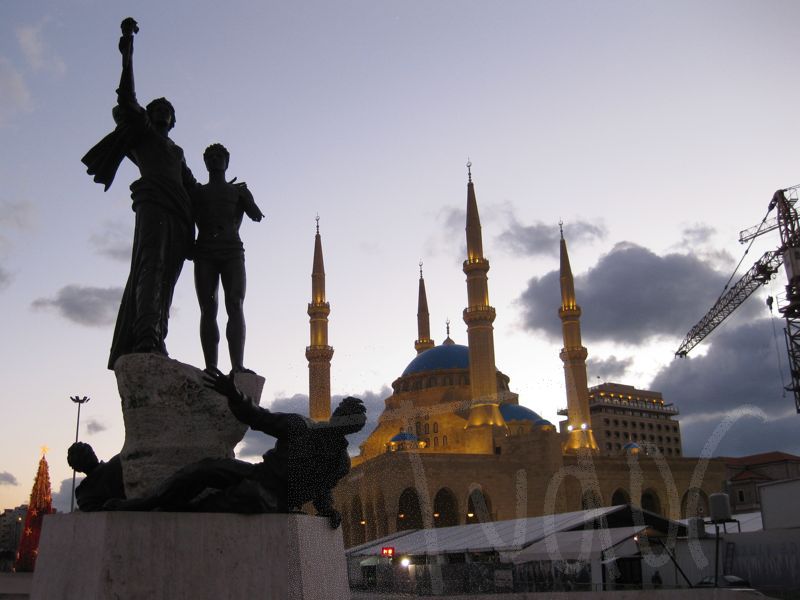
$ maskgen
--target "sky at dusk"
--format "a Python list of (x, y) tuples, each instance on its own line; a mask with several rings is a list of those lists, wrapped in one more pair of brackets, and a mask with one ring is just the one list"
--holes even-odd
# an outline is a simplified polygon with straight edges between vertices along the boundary
[[(781, 390), (788, 369), (780, 319), (771, 319), (763, 298), (783, 292), (783, 272), (684, 360), (672, 358), (683, 336), (715, 301), (743, 253), (737, 233), (761, 221), (774, 190), (800, 183), (797, 58), (800, 54), (800, 4), (792, 1), (522, 1), (454, 0), (249, 2), (76, 0), (72, 2), (3, 0), (0, 4), (0, 300), (2, 311), (3, 418), (0, 422), (0, 508), (27, 502), (42, 445), (48, 445), (51, 479), (61, 509), (69, 503), (59, 486), (72, 475), (64, 456), (75, 435), (75, 395), (92, 397), (83, 409), (80, 435), (105, 459), (119, 451), (125, 434), (114, 375), (105, 367), (121, 290), (128, 274), (134, 218), (127, 187), (139, 173), (126, 161), (108, 192), (90, 180), (79, 158), (114, 127), (111, 112), (120, 75), (119, 22), (130, 15), (139, 22), (133, 63), (140, 102), (165, 95), (176, 107), (177, 123), (171, 134), (198, 180), (207, 180), (201, 152), (211, 143), (222, 142), (232, 152), (228, 176), (245, 180), (267, 219), (242, 224), (248, 275), (246, 364), (267, 378), (261, 405), (306, 411), (308, 322), (315, 215), (320, 215), (329, 299), (333, 394), (364, 396), (374, 422), (392, 383), (415, 355), (418, 262), (423, 261), (434, 340), (441, 344), (450, 318), (452, 339), (465, 345), (464, 226), (467, 158), (472, 161), (495, 321), (496, 360), (522, 403), (554, 422), (566, 403), (558, 315), (558, 222), (564, 221), (589, 360), (589, 382), (614, 381), (659, 391), (680, 409), (685, 455), (698, 455), (717, 426), (730, 427), (713, 454), (736, 455), (772, 450), (800, 453), (793, 398)], [(167, 345), (172, 358), (202, 367), (191, 262), (186, 264), (175, 293)], [(739, 272), (780, 242), (775, 231), (758, 239)], [(257, 443), (248, 437), (241, 456), (254, 461)], [(220, 367), (229, 367), (223, 342)]]

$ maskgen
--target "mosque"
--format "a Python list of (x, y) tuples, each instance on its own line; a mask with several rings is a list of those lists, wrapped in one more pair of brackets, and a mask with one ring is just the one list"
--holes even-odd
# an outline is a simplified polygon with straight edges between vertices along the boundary
[[(467, 287), (467, 305), (462, 314), (467, 327), (468, 346), (456, 344), (449, 336), (438, 346), (431, 338), (425, 283), (420, 270), (417, 323), (416, 355), (395, 381), (377, 425), (352, 459), (352, 472), (334, 489), (335, 504), (342, 514), (345, 545), (349, 547), (399, 531), (538, 516), (629, 503), (671, 518), (708, 514), (708, 495), (723, 490), (725, 475), (722, 461), (682, 457), (677, 410), (657, 393), (610, 382), (589, 389), (586, 371), (587, 350), (581, 343), (580, 316), (566, 244), (562, 234), (560, 244), (561, 319), (564, 345), (560, 353), (564, 366), (567, 408), (559, 413), (567, 418), (557, 427), (520, 403), (518, 395), (510, 389), (510, 378), (495, 366), (493, 327), (496, 311), (489, 303), (488, 277), (489, 261), (484, 257), (480, 219), (471, 171), (468, 176), (466, 226), (467, 255), (463, 265)], [(325, 298), (325, 278), (321, 238), (317, 227), (312, 273), (312, 301), (308, 305), (311, 339), (305, 353), (309, 363), (309, 415), (317, 421), (330, 417), (330, 367), (333, 350), (328, 344), (327, 327), (330, 307)]]

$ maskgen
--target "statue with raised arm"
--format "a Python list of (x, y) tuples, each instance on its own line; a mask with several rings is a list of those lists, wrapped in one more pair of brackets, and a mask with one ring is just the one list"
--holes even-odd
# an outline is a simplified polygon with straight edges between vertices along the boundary
[(184, 261), (190, 254), (194, 233), (190, 194), (197, 184), (185, 161), (183, 150), (168, 137), (175, 123), (175, 110), (166, 98), (153, 99), (144, 109), (137, 101), (134, 84), (133, 63), (133, 35), (139, 31), (136, 21), (129, 17), (121, 23), (122, 35), (118, 44), (122, 59), (122, 71), (117, 96), (117, 103), (112, 112), (117, 128), (97, 144), (82, 159), (95, 181), (109, 188), (123, 158), (127, 156), (139, 169), (141, 177), (130, 186), (135, 215), (135, 226), (130, 273), (123, 295), (116, 324), (108, 365), (111, 370), (119, 356), (137, 352), (167, 354), (165, 341), (173, 292)]
[(209, 458), (186, 466), (164, 481), (154, 495), (146, 498), (109, 501), (104, 508), (111, 510), (149, 510), (254, 513), (295, 511), (310, 501), (319, 515), (329, 518), (330, 527), (337, 528), (341, 522), (341, 516), (332, 505), (332, 489), (349, 472), (350, 463), (345, 436), (360, 431), (366, 423), (365, 408), (361, 400), (351, 397), (343, 398), (328, 422), (317, 422), (297, 414), (272, 412), (258, 406), (237, 388), (232, 377), (216, 371), (209, 375), (209, 385), (227, 398), (228, 406), (237, 419), (254, 429), (276, 438), (275, 446), (263, 455), (263, 462), (256, 464), (229, 458)]
[(204, 154), (204, 161), (209, 173), (208, 184), (198, 186), (193, 195), (193, 208), (198, 234), (193, 255), (195, 286), (201, 313), (200, 328), (201, 343), (207, 372), (213, 373), (218, 367), (218, 348), (220, 336), (217, 320), (219, 283), (221, 279), (228, 318), (226, 332), (232, 372), (252, 372), (244, 367), (243, 360), (246, 330), (243, 309), (246, 285), (244, 249), (238, 232), (245, 214), (255, 222), (261, 222), (263, 215), (246, 186), (227, 182), (225, 178), (230, 156), (228, 150), (220, 143), (209, 145)]

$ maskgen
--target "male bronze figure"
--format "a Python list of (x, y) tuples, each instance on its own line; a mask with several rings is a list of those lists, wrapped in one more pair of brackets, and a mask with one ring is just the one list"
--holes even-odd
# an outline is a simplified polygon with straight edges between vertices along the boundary
[(246, 286), (244, 248), (238, 232), (245, 214), (255, 222), (260, 222), (264, 216), (245, 185), (229, 183), (225, 178), (230, 156), (228, 150), (221, 144), (213, 144), (204, 151), (204, 161), (209, 173), (209, 181), (195, 190), (192, 198), (195, 222), (198, 228), (198, 235), (193, 253), (195, 286), (201, 313), (200, 326), (200, 337), (207, 372), (211, 373), (217, 369), (220, 334), (217, 322), (219, 284), (221, 280), (225, 298), (225, 305), (228, 318), (226, 332), (232, 372), (252, 372), (244, 367), (243, 360), (246, 330), (243, 308)]
[(208, 385), (226, 397), (230, 409), (239, 420), (254, 429), (276, 438), (275, 446), (264, 454), (262, 463), (255, 464), (231, 458), (208, 458), (186, 466), (164, 481), (153, 496), (132, 500), (112, 499), (104, 505), (105, 510), (145, 510), (255, 513), (296, 511), (310, 501), (319, 515), (328, 518), (331, 527), (336, 528), (341, 524), (341, 515), (333, 506), (332, 489), (349, 472), (350, 463), (345, 436), (360, 431), (366, 423), (366, 410), (361, 400), (351, 397), (344, 398), (327, 422), (317, 422), (297, 414), (272, 412), (258, 406), (237, 388), (232, 376), (226, 376), (217, 370), (208, 377)]
[(162, 97), (141, 108), (135, 94), (133, 67), (133, 34), (139, 31), (135, 20), (128, 18), (121, 23), (122, 33), (118, 46), (122, 56), (122, 71), (113, 114), (117, 127), (86, 154), (82, 160), (95, 181), (103, 184), (108, 189), (122, 160), (126, 156), (139, 167), (141, 177), (130, 186), (136, 220), (130, 272), (119, 310), (108, 365), (110, 370), (121, 355), (137, 352), (149, 352), (167, 355), (165, 341), (174, 287), (191, 248), (194, 232), (190, 193), (198, 184), (185, 162), (183, 150), (169, 138), (169, 131), (175, 126), (175, 112), (170, 102)]
[(106, 462), (100, 461), (91, 446), (83, 442), (75, 442), (68, 448), (67, 459), (68, 463), (75, 471), (83, 473), (87, 476), (75, 489), (75, 497), (79, 510), (83, 512), (89, 512), (102, 510), (106, 502), (116, 499), (124, 499), (125, 495), (121, 461), (119, 453)]

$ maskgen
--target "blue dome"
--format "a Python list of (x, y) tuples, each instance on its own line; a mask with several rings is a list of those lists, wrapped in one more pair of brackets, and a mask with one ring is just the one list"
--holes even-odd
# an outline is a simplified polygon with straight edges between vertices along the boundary
[(413, 434), (408, 432), (402, 432), (397, 434), (391, 438), (390, 442), (416, 441), (419, 439)]
[(631, 443), (628, 443), (623, 446), (623, 450), (641, 449), (640, 448), (640, 447), (637, 443), (633, 442), (629, 442)]
[(501, 404), (499, 408), (504, 420), (509, 421), (517, 421), (528, 420), (533, 422), (537, 425), (550, 425), (550, 423), (544, 419), (534, 411), (524, 406), (511, 404)]
[(451, 369), (469, 369), (469, 350), (466, 346), (455, 344), (447, 344), (434, 347), (423, 352), (417, 356), (411, 361), (401, 375), (406, 376), (419, 373), (438, 370)]

